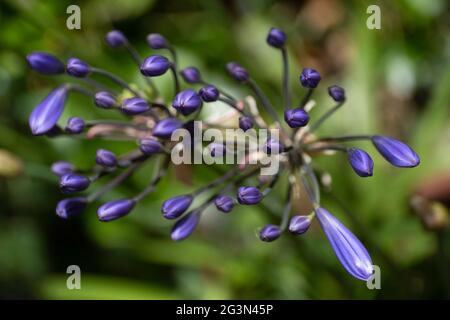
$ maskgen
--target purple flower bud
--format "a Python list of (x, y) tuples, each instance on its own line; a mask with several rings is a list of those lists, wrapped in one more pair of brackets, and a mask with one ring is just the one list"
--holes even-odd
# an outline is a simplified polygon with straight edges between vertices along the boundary
[(141, 65), (140, 68), (141, 73), (145, 76), (151, 77), (163, 75), (171, 66), (171, 65), (170, 61), (166, 58), (162, 56), (158, 55), (153, 55), (146, 58), (145, 59)]
[(160, 120), (154, 127), (152, 132), (153, 136), (161, 138), (170, 138), (173, 132), (178, 129), (182, 127), (182, 123), (178, 120), (175, 118), (165, 118), (167, 119)]
[(172, 105), (175, 109), (185, 116), (191, 114), (200, 108), (202, 104), (202, 101), (198, 94), (192, 89), (188, 89), (182, 91), (177, 94), (173, 100)]
[(278, 140), (271, 137), (266, 141), (264, 148), (264, 149), (268, 155), (273, 154), (275, 155), (283, 152), (284, 151), (284, 147), (283, 146)]
[(300, 215), (296, 215), (291, 218), (289, 226), (289, 230), (292, 234), (299, 235), (300, 235), (306, 232), (309, 228), (311, 224), (312, 218), (313, 217)]
[(188, 209), (191, 204), (194, 198), (190, 195), (182, 195), (180, 196), (173, 197), (169, 199), (168, 199), (162, 204), (161, 211), (163, 215), (166, 219), (175, 219), (177, 218), (181, 215)]
[(143, 139), (139, 141), (139, 147), (141, 151), (144, 155), (152, 155), (161, 152), (162, 148), (162, 146), (158, 140), (150, 138), (146, 138), (148, 139)]
[(296, 128), (303, 127), (307, 125), (309, 121), (309, 116), (307, 112), (303, 109), (301, 108), (298, 108), (294, 109), (289, 109), (285, 111), (284, 116), (285, 122), (292, 128)]
[(206, 102), (213, 102), (218, 100), (219, 96), (219, 92), (217, 88), (215, 86), (211, 85), (208, 85), (203, 87), (199, 90), (199, 94), (202, 100)]
[(106, 35), (105, 39), (108, 45), (113, 48), (118, 48), (124, 46), (128, 44), (128, 41), (124, 34), (120, 31), (116, 30), (109, 31)]
[(101, 91), (96, 93), (95, 92), (94, 101), (95, 105), (101, 108), (108, 109), (114, 107), (116, 104), (116, 98), (109, 92), (105, 91)]
[(87, 177), (77, 174), (73, 173), (69, 173), (60, 177), (60, 188), (63, 193), (69, 193), (82, 191), (88, 188), (90, 181)]
[(64, 65), (58, 58), (51, 54), (43, 52), (33, 52), (26, 57), (28, 63), (31, 68), (36, 71), (42, 74), (47, 75), (53, 75), (60, 74), (64, 73), (65, 69)]
[(199, 83), (202, 81), (200, 72), (197, 68), (193, 67), (188, 67), (180, 71), (180, 73), (183, 78), (185, 82), (192, 84)]
[(247, 70), (237, 63), (233, 62), (229, 62), (231, 63), (227, 63), (226, 68), (229, 74), (236, 80), (241, 82), (245, 82), (249, 79), (249, 75), (247, 71)]
[(341, 87), (336, 85), (332, 86), (331, 85), (328, 89), (328, 93), (333, 100), (337, 102), (343, 102), (346, 98), (345, 94), (345, 90)]
[(210, 155), (213, 157), (221, 157), (226, 153), (226, 149), (223, 143), (212, 143), (208, 146), (210, 153)]
[(258, 188), (250, 186), (245, 186), (243, 187), (239, 187), (237, 193), (237, 198), (239, 203), (243, 205), (253, 205), (257, 204), (262, 200), (263, 196), (263, 195)]
[(262, 241), (269, 242), (271, 242), (279, 238), (281, 234), (281, 230), (279, 226), (271, 224), (267, 224), (262, 228), (260, 232), (259, 237)]
[(34, 136), (35, 135), (41, 135), (46, 133), (50, 131), (56, 124), (62, 113), (64, 109), (65, 104), (68, 90), (65, 86), (61, 86), (51, 92), (32, 112), (29, 118), (29, 125)]
[(136, 203), (132, 200), (128, 199), (120, 199), (105, 203), (99, 207), (97, 211), (97, 215), (100, 221), (105, 222), (115, 220), (124, 216), (128, 214), (132, 210)]
[(348, 160), (355, 173), (362, 177), (368, 177), (373, 175), (373, 171), (374, 163), (372, 159), (368, 153), (360, 149), (354, 148), (350, 148), (348, 151)]
[(83, 212), (87, 204), (87, 202), (86, 198), (82, 197), (76, 197), (72, 198), (64, 199), (58, 202), (56, 209), (56, 214), (60, 217), (64, 219), (68, 219), (72, 217), (76, 216)]
[(175, 241), (180, 241), (188, 237), (195, 229), (200, 219), (200, 214), (198, 213), (191, 213), (182, 218), (176, 222), (171, 231), (171, 239)]
[(226, 213), (228, 213), (233, 209), (234, 205), (234, 201), (231, 197), (223, 195), (220, 195), (216, 197), (214, 201), (216, 208), (220, 211)]
[(117, 164), (117, 159), (116, 155), (112, 152), (108, 150), (102, 149), (98, 149), (96, 153), (96, 163), (102, 166), (107, 167), (115, 167)]
[(85, 123), (83, 119), (78, 117), (70, 117), (67, 122), (65, 129), (66, 132), (73, 134), (77, 134), (81, 133), (84, 129), (85, 127)]
[(319, 72), (313, 69), (309, 68), (304, 68), (300, 76), (300, 81), (303, 87), (312, 89), (317, 87), (317, 86), (321, 79)]
[(156, 33), (152, 33), (147, 36), (147, 42), (149, 46), (153, 49), (164, 49), (169, 48), (169, 45), (167, 40), (160, 34)]
[(149, 104), (142, 98), (138, 97), (133, 97), (124, 100), (121, 107), (121, 111), (125, 114), (130, 115), (135, 115), (143, 113), (149, 110), (150, 108)]
[(51, 167), (51, 171), (56, 175), (58, 176), (62, 176), (68, 173), (72, 173), (74, 170), (74, 168), (72, 164), (66, 161), (58, 161), (54, 163), (53, 163)]
[(90, 72), (90, 66), (85, 62), (77, 58), (70, 58), (67, 63), (66, 68), (67, 74), (68, 74), (75, 77), (83, 78), (87, 76)]
[(284, 32), (282, 30), (275, 28), (271, 28), (267, 36), (267, 43), (271, 46), (277, 48), (282, 48), (284, 45), (286, 40), (286, 36)]
[(367, 281), (373, 273), (372, 261), (367, 251), (361, 242), (341, 223), (330, 213), (326, 210), (322, 208), (317, 208), (316, 212), (318, 220), (330, 243), (337, 257), (345, 269), (354, 277), (363, 281)]
[(390, 163), (394, 166), (399, 167), (417, 167), (420, 163), (420, 158), (409, 146), (402, 142), (393, 138), (384, 136), (372, 136), (372, 142), (380, 154)]
[(254, 122), (252, 118), (247, 116), (241, 116), (239, 119), (239, 128), (243, 130), (244, 131), (246, 131), (254, 127)]

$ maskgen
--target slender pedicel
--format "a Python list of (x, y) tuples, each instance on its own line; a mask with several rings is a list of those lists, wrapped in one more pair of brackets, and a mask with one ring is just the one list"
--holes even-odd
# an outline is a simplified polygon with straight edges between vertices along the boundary
[(268, 113), (274, 122), (275, 121), (276, 123), (280, 123), (278, 116), (267, 97), (256, 83), (256, 82), (249, 78), (247, 83), (252, 90), (255, 94), (260, 100), (263, 106)]
[(126, 89), (132, 93), (136, 96), (140, 97), (142, 95), (141, 94), (132, 88), (123, 80), (117, 76), (112, 73), (102, 69), (92, 67), (90, 72), (104, 76), (117, 84), (123, 88)]

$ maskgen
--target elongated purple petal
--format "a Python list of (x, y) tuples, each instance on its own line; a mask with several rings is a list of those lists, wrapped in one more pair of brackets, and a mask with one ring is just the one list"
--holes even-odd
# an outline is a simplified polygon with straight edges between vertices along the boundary
[(198, 213), (193, 213), (189, 214), (177, 221), (173, 227), (171, 232), (171, 236), (172, 240), (176, 241), (180, 241), (188, 237), (195, 229), (200, 219), (200, 214)]
[(317, 217), (323, 230), (325, 233), (337, 257), (345, 269), (354, 277), (361, 280), (367, 281), (373, 273), (372, 261), (367, 251), (361, 242), (354, 236), (352, 232), (336, 219), (333, 215), (323, 208), (318, 208), (316, 211)]
[(414, 167), (420, 164), (420, 158), (409, 146), (402, 142), (396, 139), (390, 137), (382, 136), (373, 136), (372, 141), (374, 145), (380, 154), (390, 163), (394, 166), (399, 167)]

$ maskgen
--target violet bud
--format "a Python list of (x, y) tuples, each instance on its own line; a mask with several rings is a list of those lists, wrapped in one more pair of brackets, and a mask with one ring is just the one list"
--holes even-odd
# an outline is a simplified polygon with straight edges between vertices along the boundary
[(300, 108), (295, 108), (297, 109), (289, 109), (285, 111), (284, 116), (285, 122), (292, 128), (296, 128), (303, 127), (307, 125), (310, 119), (308, 114), (304, 109)]
[(224, 144), (222, 143), (212, 143), (208, 146), (210, 153), (210, 155), (213, 157), (222, 157), (226, 153), (226, 149)]
[(70, 117), (67, 122), (65, 129), (66, 132), (73, 134), (77, 134), (81, 133), (84, 129), (85, 127), (85, 123), (83, 119), (78, 117)]
[(128, 214), (132, 210), (136, 203), (135, 201), (128, 199), (120, 199), (105, 203), (98, 208), (97, 213), (98, 219), (103, 222), (106, 222), (118, 219)]
[(101, 108), (108, 109), (113, 107), (116, 106), (116, 98), (109, 92), (105, 91), (101, 91), (94, 94), (94, 101), (95, 105)]
[(239, 187), (237, 193), (237, 198), (239, 203), (243, 205), (253, 205), (257, 204), (262, 200), (263, 196), (263, 195), (259, 189), (255, 187), (249, 186), (245, 186), (243, 187)]
[(342, 87), (335, 85), (334, 86), (330, 86), (328, 89), (328, 93), (333, 100), (337, 102), (341, 102), (345, 101), (346, 97), (345, 95), (345, 91)]
[(56, 175), (58, 176), (62, 176), (68, 173), (72, 173), (74, 170), (74, 166), (70, 163), (66, 161), (58, 161), (54, 163), (53, 163), (51, 167), (51, 171)]
[(104, 149), (98, 149), (96, 153), (96, 163), (104, 167), (115, 167), (117, 164), (117, 159), (116, 155), (112, 152), (108, 150)]
[(215, 86), (211, 85), (206, 85), (199, 90), (199, 94), (202, 100), (206, 102), (213, 102), (218, 100), (219, 96), (219, 92), (217, 88)]
[(150, 106), (147, 102), (147, 101), (142, 98), (138, 97), (133, 97), (124, 100), (121, 107), (121, 111), (125, 114), (130, 115), (135, 115), (143, 113), (149, 110), (150, 110)]
[(169, 48), (169, 44), (167, 40), (160, 34), (156, 33), (152, 33), (147, 36), (147, 42), (149, 46), (153, 49), (165, 49)]
[(86, 198), (82, 197), (76, 197), (72, 198), (64, 199), (58, 202), (56, 209), (56, 214), (60, 217), (64, 219), (68, 219), (78, 215), (82, 213), (86, 207), (87, 206), (87, 202)]
[(139, 142), (139, 148), (144, 155), (148, 155), (148, 156), (161, 152), (163, 148), (162, 147), (161, 143), (155, 139), (149, 138), (145, 138), (147, 139), (141, 139)]
[(389, 137), (376, 135), (372, 137), (372, 142), (380, 154), (390, 163), (394, 166), (399, 167), (417, 167), (420, 163), (420, 158), (409, 146), (402, 142), (396, 139)]
[(284, 32), (282, 30), (275, 28), (271, 28), (267, 36), (267, 43), (271, 46), (277, 48), (282, 48), (284, 45), (286, 40), (286, 36)]
[(60, 188), (63, 193), (69, 193), (82, 191), (86, 189), (87, 189), (90, 184), (90, 180), (86, 177), (78, 174), (73, 173), (69, 173), (60, 177)]
[(163, 75), (171, 66), (171, 62), (166, 58), (162, 56), (158, 55), (151, 55), (144, 60), (140, 67), (140, 69), (141, 73), (145, 76), (151, 77)]
[(239, 128), (243, 130), (244, 132), (254, 127), (254, 122), (252, 118), (248, 116), (242, 116), (240, 117), (239, 118)]
[(44, 134), (48, 132), (54, 128), (64, 109), (68, 91), (66, 86), (60, 86), (44, 98), (40, 104), (35, 107), (31, 114), (29, 118), (29, 125), (31, 129), (33, 135), (40, 135)]
[(283, 152), (284, 150), (284, 148), (280, 141), (274, 138), (270, 137), (271, 138), (268, 138), (265, 144), (264, 149), (268, 155), (273, 154), (275, 155)]
[(311, 224), (312, 218), (311, 216), (297, 215), (296, 215), (292, 217), (290, 221), (289, 228), (288, 228), (291, 233), (296, 235), (300, 235), (306, 232), (309, 228)]
[(31, 68), (39, 73), (46, 75), (52, 75), (61, 74), (65, 72), (65, 67), (63, 63), (58, 58), (51, 54), (43, 52), (34, 52), (27, 55), (26, 59), (30, 68)]
[(195, 212), (190, 214), (189, 214), (177, 221), (173, 227), (171, 231), (171, 239), (175, 241), (180, 241), (188, 237), (195, 229), (200, 219), (200, 214)]
[(191, 114), (200, 108), (202, 104), (202, 101), (198, 94), (192, 89), (188, 89), (180, 92), (176, 95), (172, 102), (172, 106), (184, 116)]
[(163, 215), (166, 219), (175, 219), (179, 217), (181, 215), (188, 209), (191, 204), (194, 198), (190, 195), (181, 195), (174, 197), (170, 198), (163, 202), (161, 209), (161, 211)]
[(317, 86), (321, 79), (320, 73), (317, 71), (313, 69), (309, 68), (304, 68), (300, 76), (300, 81), (303, 87), (312, 89), (317, 87)]
[(81, 60), (77, 58), (71, 58), (67, 61), (66, 70), (67, 74), (68, 74), (75, 77), (83, 78), (87, 76), (91, 71), (90, 67), (86, 62)]
[(118, 48), (124, 46), (128, 44), (128, 41), (124, 34), (120, 31), (116, 30), (111, 30), (113, 31), (108, 32), (105, 37), (105, 40), (108, 45), (113, 48)]
[(236, 80), (240, 82), (245, 82), (249, 79), (249, 75), (247, 71), (247, 70), (237, 63), (233, 62), (229, 62), (231, 63), (227, 63), (226, 68), (229, 74)]
[(281, 234), (281, 230), (279, 226), (271, 224), (266, 224), (261, 230), (259, 234), (259, 237), (262, 241), (267, 242), (271, 242), (279, 238)]
[(214, 202), (217, 209), (222, 212), (227, 213), (231, 212), (234, 206), (234, 201), (231, 197), (224, 195), (220, 195), (215, 198)]
[(192, 84), (200, 83), (202, 81), (200, 71), (195, 67), (188, 67), (180, 71), (180, 73), (185, 82)]
[(361, 280), (366, 281), (370, 278), (373, 273), (372, 261), (367, 251), (361, 242), (355, 237), (353, 233), (349, 230), (330, 213), (323, 208), (316, 209), (316, 214), (320, 224), (328, 239), (337, 257), (345, 269), (354, 277)]
[(348, 160), (351, 166), (355, 172), (357, 174), (361, 177), (368, 177), (373, 175), (373, 171), (374, 163), (372, 159), (368, 153), (363, 150), (355, 148), (350, 148), (347, 153), (348, 153)]
[(170, 138), (173, 132), (178, 129), (182, 127), (182, 123), (178, 120), (175, 118), (167, 118), (159, 121), (154, 127), (152, 132), (153, 136), (161, 138)]

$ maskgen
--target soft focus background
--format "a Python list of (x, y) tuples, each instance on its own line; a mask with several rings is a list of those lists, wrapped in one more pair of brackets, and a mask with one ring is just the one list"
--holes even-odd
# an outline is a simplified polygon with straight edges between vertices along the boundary
[[(450, 298), (450, 241), (447, 228), (448, 211), (446, 207), (450, 202), (450, 12), (447, 0), (351, 1), (272, 1), (119, 0), (67, 1), (5, 0), (0, 3), (0, 298), (29, 298), (222, 299), (326, 299)], [(143, 56), (151, 54), (144, 37), (151, 32), (162, 33), (178, 48), (181, 67), (196, 65), (206, 78), (243, 97), (247, 92), (224, 74), (224, 63), (233, 60), (241, 62), (266, 91), (273, 102), (280, 105), (280, 54), (264, 42), (270, 26), (280, 27), (287, 32), (291, 68), (291, 83), (297, 100), (304, 94), (297, 80), (301, 68), (307, 66), (318, 69), (324, 79), (316, 96), (318, 105), (313, 116), (332, 106), (326, 92), (327, 85), (340, 84), (347, 89), (348, 104), (322, 128), (322, 134), (382, 133), (405, 140), (421, 155), (422, 163), (418, 168), (407, 170), (391, 168), (368, 143), (363, 144), (376, 160), (375, 176), (366, 180), (356, 177), (342, 156), (320, 158), (319, 163), (333, 175), (333, 192), (324, 196), (324, 204), (360, 238), (381, 270), (382, 290), (367, 290), (365, 283), (350, 277), (340, 265), (317, 224), (303, 237), (286, 235), (273, 243), (263, 243), (257, 239), (255, 230), (274, 218), (267, 211), (279, 214), (282, 190), (265, 206), (238, 208), (228, 215), (210, 211), (195, 233), (185, 241), (173, 244), (169, 236), (171, 223), (161, 218), (159, 207), (164, 199), (193, 188), (176, 181), (173, 175), (127, 217), (110, 223), (99, 223), (94, 212), (100, 201), (77, 219), (63, 221), (54, 214), (55, 205), (62, 197), (49, 167), (55, 160), (66, 159), (84, 168), (92, 164), (96, 148), (102, 146), (118, 152), (130, 149), (130, 144), (62, 138), (32, 137), (26, 120), (31, 110), (54, 86), (69, 79), (65, 77), (44, 77), (28, 69), (24, 58), (30, 51), (49, 51), (65, 59), (76, 56), (121, 75), (130, 82), (140, 82), (138, 70), (125, 52), (108, 48), (103, 41), (105, 33), (113, 28), (122, 29)], [(72, 94), (63, 120), (72, 115), (93, 119), (106, 115), (83, 96)], [(108, 200), (135, 193), (147, 183), (151, 171), (138, 175), (103, 199)], [(81, 266), (82, 290), (66, 290), (66, 267), (73, 264)], [(65, 27), (67, 6), (76, 3), (81, 7), (81, 30), (70, 31)], [(368, 30), (366, 9), (372, 3), (381, 7), (382, 30)], [(212, 172), (202, 165), (193, 168), (196, 185), (207, 182)], [(163, 76), (158, 82), (169, 100), (172, 88), (169, 76)], [(410, 203), (418, 193), (430, 203), (413, 211)]]

